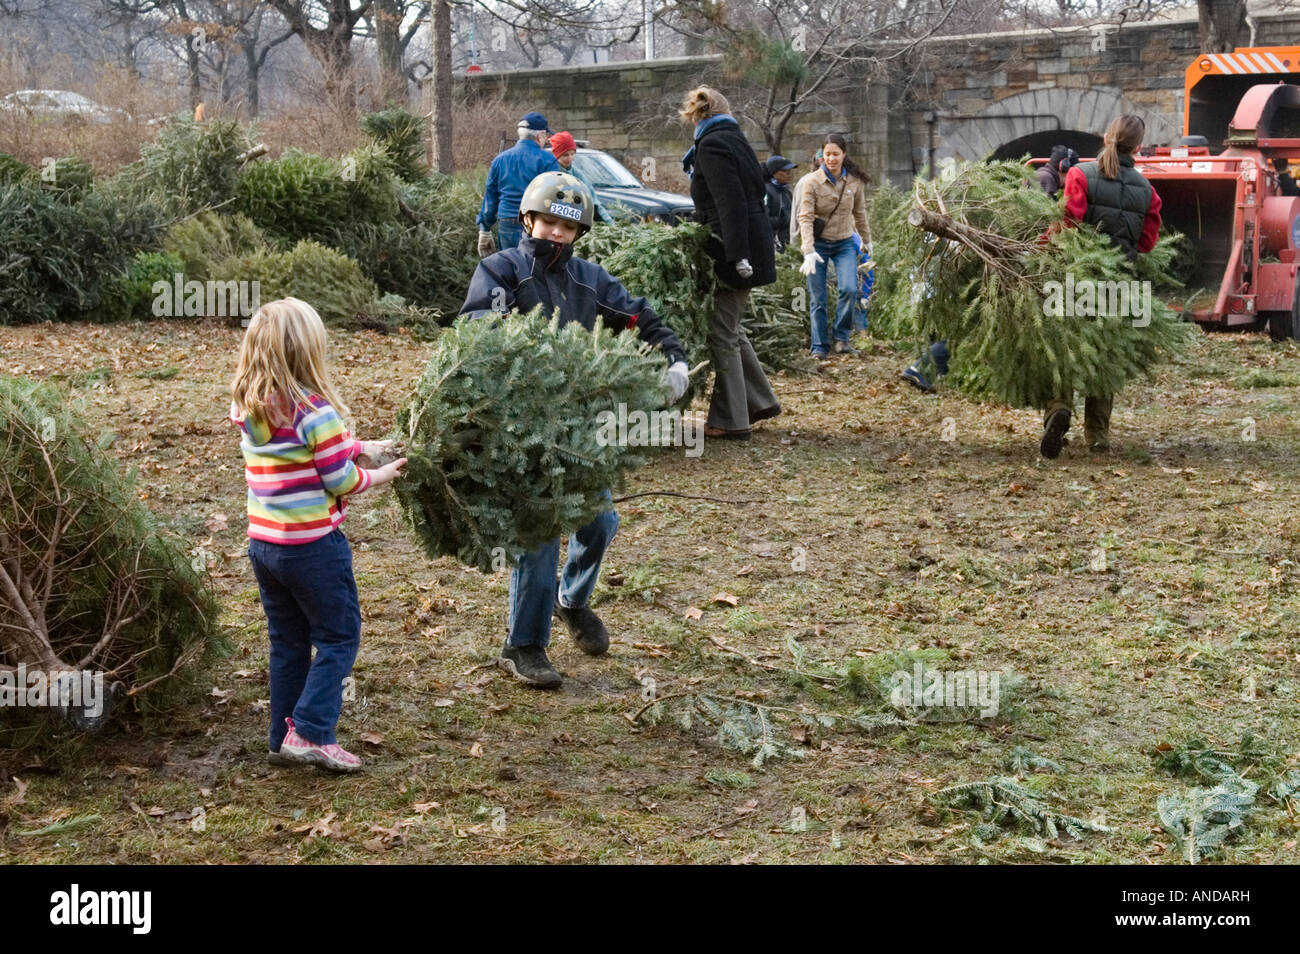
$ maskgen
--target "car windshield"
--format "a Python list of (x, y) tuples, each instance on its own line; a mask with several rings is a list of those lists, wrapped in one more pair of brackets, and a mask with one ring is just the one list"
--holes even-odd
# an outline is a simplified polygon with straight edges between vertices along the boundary
[(573, 158), (573, 166), (577, 175), (594, 188), (643, 188), (642, 183), (629, 171), (612, 157), (602, 153), (594, 152), (585, 153), (579, 152)]

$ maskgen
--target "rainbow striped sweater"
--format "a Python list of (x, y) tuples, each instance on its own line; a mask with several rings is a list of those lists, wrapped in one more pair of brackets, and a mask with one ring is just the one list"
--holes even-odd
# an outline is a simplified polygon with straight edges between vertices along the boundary
[(291, 426), (273, 428), (268, 421), (243, 417), (232, 403), (230, 419), (240, 426), (247, 485), (248, 537), (266, 542), (293, 545), (307, 544), (330, 534), (346, 517), (346, 495), (364, 492), (371, 484), (370, 474), (352, 462), (361, 452), (361, 443), (352, 438), (335, 409), (320, 396), (312, 394), (309, 405), (300, 404), (295, 408)]

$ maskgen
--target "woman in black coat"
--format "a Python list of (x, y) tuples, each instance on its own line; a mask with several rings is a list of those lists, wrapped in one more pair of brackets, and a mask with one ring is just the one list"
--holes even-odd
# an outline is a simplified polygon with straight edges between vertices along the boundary
[(709, 246), (719, 284), (709, 338), (715, 378), (705, 430), (706, 437), (748, 439), (752, 423), (779, 415), (782, 410), (740, 322), (750, 289), (776, 281), (774, 237), (764, 203), (765, 191), (764, 170), (735, 119), (730, 115), (727, 100), (717, 90), (702, 86), (687, 94), (679, 114), (694, 126), (694, 145), (682, 161), (690, 178), (696, 217), (713, 231)]

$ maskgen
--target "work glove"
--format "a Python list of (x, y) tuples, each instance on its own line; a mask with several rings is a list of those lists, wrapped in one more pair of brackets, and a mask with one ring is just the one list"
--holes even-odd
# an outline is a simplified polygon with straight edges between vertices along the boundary
[(478, 234), (478, 254), (482, 259), (496, 252), (494, 239), (491, 232), (480, 230)]
[(671, 391), (670, 403), (677, 403), (686, 392), (689, 383), (688, 366), (684, 361), (677, 361), (670, 366), (667, 371), (667, 381)]
[(816, 266), (824, 261), (822, 257), (814, 251), (809, 253), (804, 256), (804, 260), (800, 268), (801, 273), (806, 276), (811, 275), (815, 272)]
[(754, 270), (747, 258), (738, 261), (735, 266), (737, 274), (742, 278), (747, 279), (753, 276)]

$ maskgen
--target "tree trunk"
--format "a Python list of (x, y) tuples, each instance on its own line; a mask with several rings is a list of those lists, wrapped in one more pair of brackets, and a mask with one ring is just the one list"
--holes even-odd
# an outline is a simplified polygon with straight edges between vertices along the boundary
[(199, 51), (194, 47), (195, 37), (191, 35), (186, 38), (186, 52), (190, 106), (191, 110), (196, 109), (202, 98), (200, 59)]
[(257, 50), (256, 37), (241, 39), (241, 46), (245, 58), (246, 68), (245, 82), (246, 86), (246, 101), (249, 119), (257, 119), (260, 108), (260, 71), (261, 63)]
[(374, 7), (374, 21), (380, 77), (380, 94), (383, 106), (405, 106), (407, 102), (407, 88), (403, 65), (403, 56), (401, 32), (402, 4), (399, 0), (376, 0)]
[(351, 115), (356, 113), (356, 95), (355, 78), (352, 71), (353, 59), (350, 43), (350, 36), (345, 34), (333, 34), (325, 37), (313, 51), (324, 69), (326, 94), (333, 108), (342, 115)]
[(442, 173), (449, 174), (454, 171), (453, 144), (451, 45), (451, 10), (449, 0), (434, 0), (432, 11), (433, 53), (432, 57), (433, 67), (432, 80), (433, 86), (432, 136), (435, 167)]
[(1245, 18), (1247, 11), (1245, 0), (1198, 0), (1200, 52), (1209, 53), (1233, 52), (1246, 28)]

